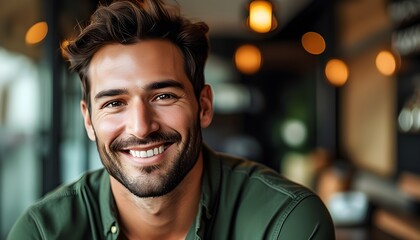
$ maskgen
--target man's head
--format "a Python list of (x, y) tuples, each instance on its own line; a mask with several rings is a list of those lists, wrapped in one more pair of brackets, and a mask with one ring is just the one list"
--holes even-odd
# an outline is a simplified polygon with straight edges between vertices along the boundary
[(173, 190), (190, 172), (199, 158), (202, 144), (201, 128), (208, 126), (212, 119), (212, 95), (210, 87), (204, 84), (203, 68), (208, 54), (207, 27), (204, 23), (193, 24), (157, 1), (146, 0), (138, 3), (130, 1), (117, 2), (107, 7), (100, 7), (93, 15), (91, 24), (85, 28), (77, 38), (64, 50), (71, 64), (71, 68), (79, 73), (84, 87), (84, 95), (81, 105), (84, 122), (89, 138), (96, 143), (103, 164), (113, 178), (132, 193), (139, 197), (153, 197), (165, 195)]
[(167, 5), (161, 0), (139, 0), (117, 1), (109, 6), (99, 6), (91, 18), (89, 25), (80, 31), (82, 32), (67, 45), (63, 47), (63, 55), (67, 58), (70, 63), (70, 70), (78, 73), (82, 83), (83, 99), (87, 104), (90, 109), (90, 86), (88, 72), (90, 62), (94, 54), (105, 45), (116, 43), (127, 45), (148, 39), (165, 39), (173, 43), (181, 50), (184, 60), (184, 68), (187, 75), (193, 86), (197, 99), (204, 85), (204, 66), (208, 55), (209, 45), (207, 36), (208, 26), (203, 22), (194, 23), (180, 15), (179, 9), (173, 5)]

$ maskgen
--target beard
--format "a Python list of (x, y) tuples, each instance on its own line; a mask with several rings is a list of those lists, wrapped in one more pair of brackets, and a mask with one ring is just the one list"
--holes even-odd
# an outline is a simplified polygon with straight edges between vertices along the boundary
[[(184, 141), (179, 133), (175, 131), (171, 132), (155, 132), (150, 134), (147, 138), (141, 139), (134, 137), (123, 139), (116, 138), (110, 145), (109, 150), (98, 139), (96, 143), (101, 160), (108, 173), (118, 181), (133, 194), (140, 198), (159, 197), (168, 194), (177, 187), (194, 166), (197, 161), (202, 145), (202, 135), (199, 121), (198, 121), (190, 128)], [(154, 143), (156, 142), (172, 142), (171, 147), (179, 146), (178, 150), (175, 156), (171, 156), (171, 159), (166, 159), (161, 163), (156, 165), (140, 167), (134, 167), (136, 175), (130, 175), (128, 169), (128, 164), (124, 164), (119, 156), (122, 148), (137, 145)]]

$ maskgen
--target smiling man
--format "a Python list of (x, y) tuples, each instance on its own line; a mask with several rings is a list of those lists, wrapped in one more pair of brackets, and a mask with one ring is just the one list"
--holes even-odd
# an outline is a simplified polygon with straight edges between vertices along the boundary
[(129, 45), (112, 44), (103, 47), (92, 58), (88, 74), (92, 99), (90, 111), (85, 102), (81, 103), (86, 129), (91, 140), (96, 141), (103, 164), (112, 177), (111, 182), (112, 189), (128, 190), (139, 198), (158, 197), (168, 194), (189, 174), (192, 182), (199, 183), (202, 169), (202, 157), (200, 153), (202, 142), (200, 128), (208, 126), (211, 120), (212, 111), (211, 106), (212, 98), (209, 86), (205, 86), (200, 94), (200, 108), (195, 96), (193, 87), (184, 71), (182, 53), (174, 44), (164, 40), (145, 40)]
[(63, 186), (49, 194), (29, 208), (16, 223), (7, 239), (242, 239), (334, 239), (334, 228), (328, 211), (317, 196), (307, 189), (279, 176), (276, 172), (253, 162), (214, 152), (202, 142), (201, 129), (210, 125), (213, 115), (212, 90), (204, 81), (204, 67), (209, 48), (207, 36), (208, 26), (203, 22), (194, 23), (182, 17), (178, 9), (159, 0), (131, 1), (117, 1), (108, 6), (100, 6), (92, 16), (90, 24), (74, 39), (63, 50), (72, 70), (78, 72), (82, 81), (83, 96), (81, 107), (85, 128), (90, 139), (95, 142), (104, 168), (86, 174), (76, 182)]

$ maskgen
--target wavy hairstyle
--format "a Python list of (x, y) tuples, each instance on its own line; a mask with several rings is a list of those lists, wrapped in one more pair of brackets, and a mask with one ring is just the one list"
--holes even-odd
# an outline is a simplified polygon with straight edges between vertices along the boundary
[(115, 43), (124, 44), (133, 44), (142, 40), (149, 39), (161, 39), (168, 40), (176, 45), (182, 52), (184, 59), (184, 69), (193, 86), (197, 100), (205, 83), (204, 76), (204, 67), (209, 51), (209, 43), (207, 35), (209, 28), (204, 22), (198, 22), (194, 23), (180, 14), (179, 6), (167, 4), (161, 0), (127, 0), (125, 1), (115, 1), (108, 6), (100, 5), (92, 15), (89, 23), (85, 28), (81, 28), (79, 35), (72, 40), (68, 40), (68, 44), (61, 47), (64, 58), (68, 60), (70, 71), (78, 73), (82, 84), (82, 99), (86, 102), (89, 109), (91, 108), (90, 95), (90, 87), (88, 75), (89, 64), (94, 54), (102, 47), (106, 45)]

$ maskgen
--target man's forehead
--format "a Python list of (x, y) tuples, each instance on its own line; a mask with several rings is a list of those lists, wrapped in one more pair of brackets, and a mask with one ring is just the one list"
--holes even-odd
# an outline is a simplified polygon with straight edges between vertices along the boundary
[(94, 76), (103, 76), (120, 74), (123, 75), (127, 75), (131, 73), (140, 74), (166, 74), (170, 75), (175, 73), (178, 74), (182, 73), (185, 74), (183, 56), (178, 48), (173, 44), (168, 41), (156, 40), (148, 40), (129, 45), (115, 44), (110, 44), (103, 47), (92, 57), (88, 71), (89, 78), (94, 78)]

